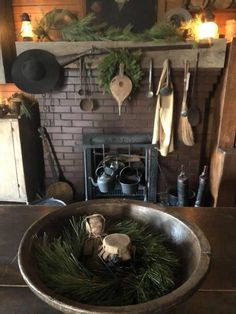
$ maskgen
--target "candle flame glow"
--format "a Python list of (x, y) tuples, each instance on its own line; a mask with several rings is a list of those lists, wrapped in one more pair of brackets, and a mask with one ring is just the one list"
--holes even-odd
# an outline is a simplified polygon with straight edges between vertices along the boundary
[(198, 36), (197, 34), (198, 40), (209, 39), (217, 39), (219, 36), (218, 31), (218, 27), (216, 23), (212, 21), (208, 21), (210, 22), (205, 22), (199, 25), (198, 28)]
[(31, 22), (29, 21), (22, 21), (21, 32), (21, 36), (24, 38), (33, 38), (34, 35), (33, 35)]

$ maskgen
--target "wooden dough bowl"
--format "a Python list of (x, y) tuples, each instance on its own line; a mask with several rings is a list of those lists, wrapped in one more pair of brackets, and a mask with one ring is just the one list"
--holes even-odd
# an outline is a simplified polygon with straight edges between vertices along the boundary
[[(105, 199), (76, 203), (63, 207), (51, 213), (37, 221), (27, 230), (23, 237), (19, 248), (18, 259), (19, 268), (24, 279), (31, 290), (41, 299), (53, 307), (65, 313), (102, 314), (108, 313), (113, 314), (120, 314), (124, 313), (129, 314), (164, 313), (172, 309), (178, 304), (184, 301), (198, 289), (208, 270), (210, 262), (210, 245), (202, 232), (197, 226), (181, 220), (168, 213), (168, 208), (161, 207), (155, 204), (139, 201), (120, 199)], [(147, 302), (135, 305), (121, 306), (96, 306), (88, 304), (83, 304), (58, 295), (44, 285), (37, 276), (32, 260), (32, 248), (33, 236), (36, 234), (41, 235), (45, 232), (55, 235), (59, 232), (63, 224), (72, 216), (90, 215), (95, 213), (101, 214), (105, 217), (130, 217), (140, 222), (150, 224), (154, 229), (167, 234), (170, 242), (176, 250), (180, 256), (183, 270), (181, 276), (181, 282), (175, 290), (166, 295)]]

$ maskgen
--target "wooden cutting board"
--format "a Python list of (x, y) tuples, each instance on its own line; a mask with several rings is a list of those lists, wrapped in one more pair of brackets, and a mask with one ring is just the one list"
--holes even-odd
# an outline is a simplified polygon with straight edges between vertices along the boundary
[(119, 74), (113, 78), (111, 82), (110, 83), (110, 90), (113, 96), (117, 102), (119, 109), (119, 115), (121, 115), (121, 107), (124, 101), (130, 94), (132, 90), (132, 82), (128, 76), (124, 75), (124, 65), (122, 62), (119, 67)]

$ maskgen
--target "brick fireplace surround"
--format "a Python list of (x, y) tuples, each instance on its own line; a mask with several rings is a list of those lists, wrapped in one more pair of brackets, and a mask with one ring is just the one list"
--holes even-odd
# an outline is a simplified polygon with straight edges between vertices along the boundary
[[(93, 97), (96, 101), (96, 106), (93, 112), (85, 112), (80, 109), (80, 97), (77, 92), (80, 88), (79, 73), (78, 69), (66, 69), (64, 86), (61, 89), (45, 95), (36, 95), (39, 105), (41, 120), (41, 124), (46, 126), (64, 173), (66, 179), (72, 182), (77, 193), (76, 199), (84, 199), (84, 175), (82, 142), (83, 134), (92, 133), (116, 134), (129, 133), (152, 133), (153, 127), (155, 107), (155, 98), (150, 100), (145, 96), (148, 88), (148, 73), (146, 73), (140, 88), (133, 98), (125, 103), (122, 107), (122, 113), (120, 117), (118, 114), (118, 107), (111, 95), (105, 94), (100, 90), (96, 83), (96, 71), (93, 71), (92, 85)], [(192, 147), (183, 146), (177, 139), (177, 125), (181, 107), (183, 83), (183, 71), (175, 70), (172, 74), (175, 92), (174, 114), (175, 146), (175, 151), (166, 157), (159, 157), (159, 161), (160, 167), (158, 181), (158, 193), (166, 191), (167, 187), (175, 186), (177, 175), (182, 164), (185, 166), (186, 172), (189, 177), (191, 189), (196, 189), (198, 181), (198, 176), (205, 162), (206, 139), (210, 132), (207, 128), (208, 122), (209, 100), (219, 76), (219, 70), (208, 70), (208, 72), (199, 71), (199, 76), (196, 93), (197, 97), (197, 104), (201, 111), (201, 124), (194, 131), (196, 144)], [(47, 160), (45, 160), (46, 180), (46, 185), (52, 181), (52, 175)], [(160, 71), (154, 71), (154, 86), (156, 86), (160, 75)]]

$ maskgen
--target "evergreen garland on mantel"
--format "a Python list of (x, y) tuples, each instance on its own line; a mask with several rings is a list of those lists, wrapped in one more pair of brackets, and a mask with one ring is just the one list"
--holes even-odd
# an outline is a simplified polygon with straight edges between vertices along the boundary
[(135, 248), (135, 254), (129, 267), (114, 266), (108, 265), (100, 258), (96, 255), (91, 259), (84, 257), (83, 252), (84, 245), (88, 239), (88, 235), (85, 230), (84, 217), (76, 218), (72, 217), (64, 228), (60, 236), (52, 238), (50, 234), (34, 238), (33, 246), (36, 265), (36, 271), (43, 284), (61, 296), (87, 304), (117, 306), (142, 303), (155, 298), (160, 297), (172, 291), (176, 286), (176, 275), (180, 268), (176, 255), (168, 246), (166, 235), (155, 233), (147, 226), (129, 219), (107, 221), (106, 233), (124, 233), (129, 236)]
[[(68, 16), (73, 15), (70, 11), (54, 9), (43, 16), (41, 20), (35, 27), (34, 31), (40, 40), (52, 40), (50, 36), (50, 30), (58, 31), (60, 40), (69, 41), (120, 41), (127, 41), (146, 42), (150, 41), (161, 42), (175, 42), (184, 40), (183, 35), (179, 30), (170, 23), (165, 21), (157, 23), (142, 33), (134, 33), (132, 30), (132, 25), (130, 24), (124, 27), (124, 28), (109, 26), (105, 24), (93, 25), (95, 17), (92, 13), (82, 18), (72, 19), (68, 20)], [(58, 15), (58, 10), (60, 14)]]
[(157, 23), (150, 28), (146, 30), (142, 33), (134, 33), (132, 30), (132, 26), (133, 25), (129, 24), (123, 28), (111, 26), (109, 27), (103, 24), (99, 25), (91, 25), (94, 18), (94, 15), (88, 15), (83, 18), (78, 20), (79, 21), (74, 22), (62, 29), (62, 36), (63, 40), (68, 41), (105, 41), (109, 40), (114, 41), (125, 41), (146, 42), (150, 41), (161, 42), (173, 42), (184, 41), (183, 36), (181, 32), (168, 22), (163, 21)]

